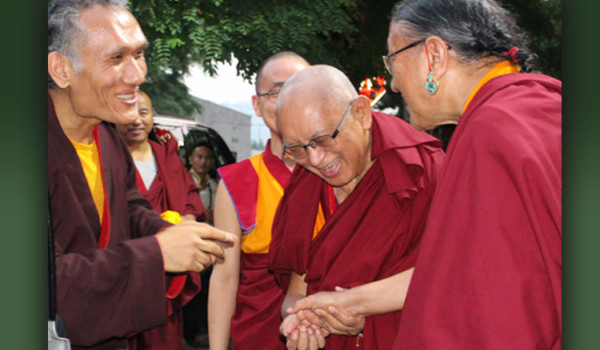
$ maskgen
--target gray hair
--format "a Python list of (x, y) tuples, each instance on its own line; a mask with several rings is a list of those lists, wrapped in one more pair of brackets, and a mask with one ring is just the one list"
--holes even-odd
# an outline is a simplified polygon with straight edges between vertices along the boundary
[(391, 21), (398, 21), (405, 26), (406, 34), (417, 37), (439, 36), (446, 41), (459, 58), (466, 62), (474, 62), (483, 58), (494, 57), (509, 59), (508, 52), (513, 46), (518, 48), (515, 58), (522, 71), (527, 72), (532, 71), (532, 63), (536, 56), (528, 50), (528, 39), (524, 32), (518, 27), (513, 16), (495, 0), (405, 0), (396, 4), (392, 10)]
[[(76, 48), (75, 43), (85, 40), (87, 34), (79, 21), (79, 17), (82, 10), (98, 5), (103, 6), (120, 8), (128, 10), (127, 0), (50, 0), (48, 7), (48, 53), (55, 51), (60, 53), (68, 58), (77, 72), (81, 69), (81, 59), (80, 54)], [(49, 86), (54, 86), (54, 82), (49, 78)]]

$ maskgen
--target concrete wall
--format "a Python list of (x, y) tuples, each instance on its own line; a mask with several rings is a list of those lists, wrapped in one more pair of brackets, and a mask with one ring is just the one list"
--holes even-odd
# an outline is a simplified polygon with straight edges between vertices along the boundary
[(194, 97), (195, 100), (202, 105), (203, 111), (200, 116), (196, 113), (192, 116), (195, 120), (208, 126), (217, 131), (225, 141), (229, 147), (236, 155), (237, 162), (251, 157), (251, 116), (200, 98)]

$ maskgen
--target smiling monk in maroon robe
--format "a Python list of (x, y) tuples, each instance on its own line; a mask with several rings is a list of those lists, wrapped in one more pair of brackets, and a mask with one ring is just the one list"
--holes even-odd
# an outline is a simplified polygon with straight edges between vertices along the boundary
[[(138, 116), (133, 123), (118, 125), (117, 129), (125, 141), (136, 165), (136, 180), (138, 189), (150, 202), (153, 209), (162, 215), (165, 220), (177, 224), (183, 219), (190, 220), (204, 220), (204, 207), (197, 193), (197, 188), (178, 155), (176, 142), (171, 139), (164, 146), (147, 138), (153, 127), (153, 112), (151, 100), (145, 92), (139, 90), (138, 105)], [(167, 295), (167, 321), (165, 325), (150, 330), (130, 338), (130, 349), (180, 350), (183, 345), (183, 312), (182, 307), (192, 299), (201, 288), (200, 275), (195, 272), (187, 275), (169, 276)]]
[[(286, 152), (303, 167), (296, 170), (287, 186), (275, 219), (271, 249), (271, 265), (285, 289), (285, 275), (292, 274), (282, 312), (284, 335), (288, 335), (288, 345), (305, 337), (310, 339), (313, 335), (289, 334), (285, 331), (291, 324), (299, 323), (294, 314), (286, 315), (286, 307), (299, 297), (322, 291), (333, 291), (336, 287), (349, 288), (398, 274), (413, 267), (432, 195), (443, 158), (440, 142), (425, 133), (417, 131), (399, 118), (371, 111), (368, 99), (357, 94), (349, 80), (338, 70), (329, 66), (313, 66), (295, 74), (283, 87), (278, 104), (278, 120)], [(401, 310), (366, 318), (360, 338), (332, 334), (326, 341), (326, 349), (344, 349), (357, 346), (368, 349), (384, 348), (393, 342), (401, 317)], [(315, 221), (321, 207), (325, 217), (325, 226), (313, 236)]]
[(48, 94), (48, 199), (56, 262), (56, 285), (57, 313), (65, 322), (65, 327), (73, 349), (127, 349), (129, 336), (162, 324), (166, 321), (166, 288), (165, 273), (199, 272), (210, 266), (216, 257), (223, 257), (223, 248), (215, 242), (235, 241), (236, 237), (204, 224), (188, 221), (174, 226), (163, 220), (137, 190), (135, 168), (126, 146), (112, 123), (123, 124), (131, 123), (137, 116), (137, 92), (145, 77), (146, 65), (143, 52), (148, 43), (137, 22), (122, 2), (87, 1), (51, 1), (48, 10), (48, 73), (50, 80)]

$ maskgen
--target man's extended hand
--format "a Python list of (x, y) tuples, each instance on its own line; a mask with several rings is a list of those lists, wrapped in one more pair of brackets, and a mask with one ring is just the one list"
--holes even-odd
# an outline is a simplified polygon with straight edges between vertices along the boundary
[(203, 223), (193, 222), (185, 220), (180, 224), (167, 227), (155, 235), (163, 256), (164, 268), (166, 272), (172, 272), (176, 273), (189, 271), (200, 272), (213, 264), (217, 258), (222, 259), (224, 252), (224, 244), (231, 244), (237, 239), (234, 235)]

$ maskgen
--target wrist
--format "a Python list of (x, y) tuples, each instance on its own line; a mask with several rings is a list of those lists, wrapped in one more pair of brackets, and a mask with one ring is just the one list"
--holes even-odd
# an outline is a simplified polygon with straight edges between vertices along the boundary
[(346, 294), (343, 299), (344, 301), (344, 308), (354, 316), (366, 317), (365, 312), (366, 311), (364, 306), (367, 302), (367, 298), (365, 298), (362, 288), (356, 287), (341, 292)]
[(287, 309), (291, 307), (298, 300), (305, 296), (298, 293), (287, 293), (282, 304), (280, 313), (282, 318), (286, 318), (289, 314), (288, 315)]

